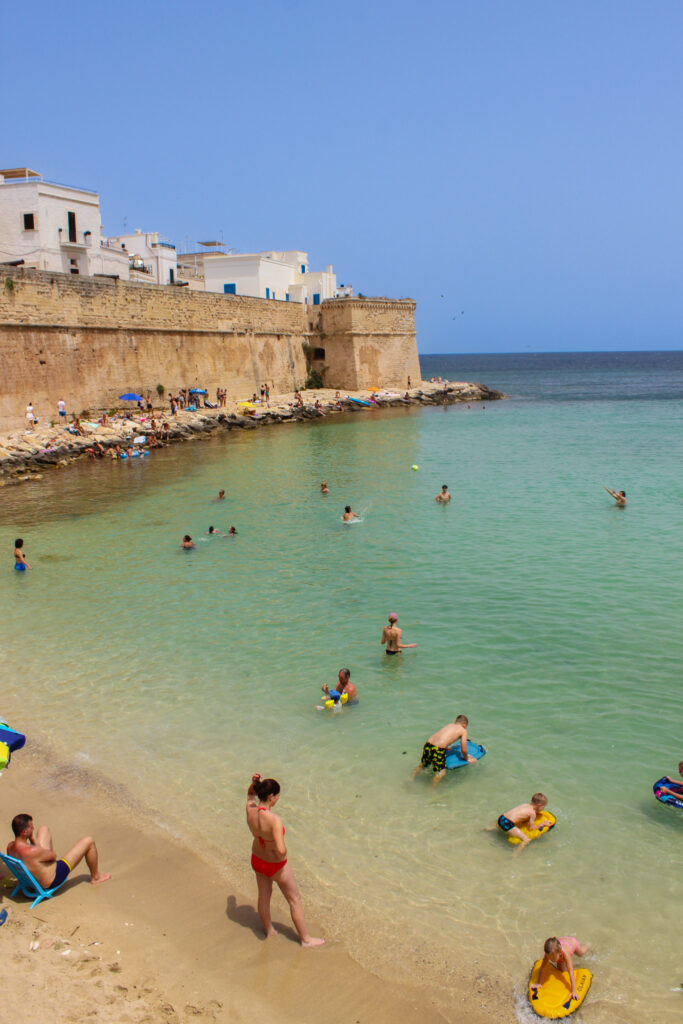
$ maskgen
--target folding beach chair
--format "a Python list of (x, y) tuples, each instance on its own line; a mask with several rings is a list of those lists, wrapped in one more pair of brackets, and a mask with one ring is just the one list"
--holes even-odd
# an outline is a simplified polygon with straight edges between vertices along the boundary
[(11, 897), (15, 896), (21, 888), (24, 895), (33, 900), (32, 909), (43, 900), (52, 897), (55, 893), (67, 879), (65, 878), (60, 884), (45, 890), (36, 880), (31, 873), (19, 859), (5, 854), (0, 854), (0, 859), (16, 878), (18, 883), (12, 892)]

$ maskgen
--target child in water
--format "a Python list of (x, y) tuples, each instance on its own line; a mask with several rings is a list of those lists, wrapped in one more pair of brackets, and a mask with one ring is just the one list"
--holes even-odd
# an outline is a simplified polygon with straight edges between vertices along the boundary
[(578, 999), (572, 959), (573, 955), (585, 956), (589, 948), (589, 944), (582, 946), (575, 937), (552, 937), (547, 939), (544, 945), (544, 955), (539, 974), (538, 983), (530, 985), (533, 991), (540, 991), (547, 972), (547, 965), (549, 964), (556, 969), (569, 974), (571, 986), (571, 998)]
[(520, 839), (519, 851), (531, 841), (529, 836), (525, 835), (518, 826), (525, 825), (531, 829), (537, 828), (541, 830), (549, 826), (540, 821), (540, 815), (547, 805), (549, 799), (541, 792), (532, 795), (530, 802), (519, 805), (505, 813), (500, 815), (495, 826), (507, 834)]
[(16, 571), (23, 572), (32, 568), (26, 560), (23, 550), (24, 540), (18, 537), (15, 541), (14, 557), (15, 561), (14, 568)]
[[(679, 800), (683, 799), (683, 784), (667, 775), (666, 780), (675, 788), (669, 788), (665, 786), (661, 786), (657, 792), (657, 795), (670, 795)], [(679, 775), (683, 776), (683, 761), (681, 761), (678, 766)]]

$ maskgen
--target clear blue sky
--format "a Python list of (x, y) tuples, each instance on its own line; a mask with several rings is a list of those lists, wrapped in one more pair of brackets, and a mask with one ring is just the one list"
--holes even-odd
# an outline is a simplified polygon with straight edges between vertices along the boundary
[(339, 279), (370, 295), (412, 296), (418, 301), (418, 341), (422, 352), (683, 348), (681, 297), (682, 64), (683, 4), (680, 0), (442, 0), (327, 3), (296, 0), (82, 3), (36, 2), (4, 5), (0, 45), (3, 90), (0, 166), (31, 166), (54, 180), (91, 187), (100, 193), (105, 231), (158, 230), (178, 244), (223, 235), (227, 245), (242, 251), (301, 248), (309, 251), (313, 267), (333, 263)]

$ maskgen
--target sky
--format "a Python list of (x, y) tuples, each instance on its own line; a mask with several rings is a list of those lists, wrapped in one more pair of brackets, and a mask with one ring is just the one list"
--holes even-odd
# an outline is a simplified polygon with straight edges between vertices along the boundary
[(316, 270), (332, 262), (339, 281), (365, 294), (415, 298), (420, 352), (570, 351), (683, 348), (681, 288), (682, 181), (683, 5), (679, 0), (441, 0), (326, 3), (306, 0), (202, 0), (101, 4), (36, 0), (4, 5), (0, 38), (0, 75), (4, 100), (0, 123), (0, 167), (29, 166), (52, 180), (99, 191), (105, 234), (157, 230), (183, 250), (200, 239), (221, 239), (234, 250), (304, 249)]

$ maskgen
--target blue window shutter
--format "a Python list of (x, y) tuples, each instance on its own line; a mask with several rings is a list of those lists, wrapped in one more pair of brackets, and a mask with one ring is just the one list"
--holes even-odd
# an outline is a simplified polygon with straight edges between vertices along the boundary
[(306, 273), (306, 269), (304, 264), (302, 264), (301, 267), (301, 273), (304, 274)]
[(270, 298), (270, 290), (267, 286), (266, 288), (266, 297), (267, 299)]
[(286, 293), (286, 301), (289, 301), (290, 299), (289, 293)]
[(225, 294), (236, 294), (236, 283), (224, 283), (223, 289)]
[(316, 305), (320, 304), (320, 294), (318, 293), (314, 293), (313, 296), (313, 304)]

